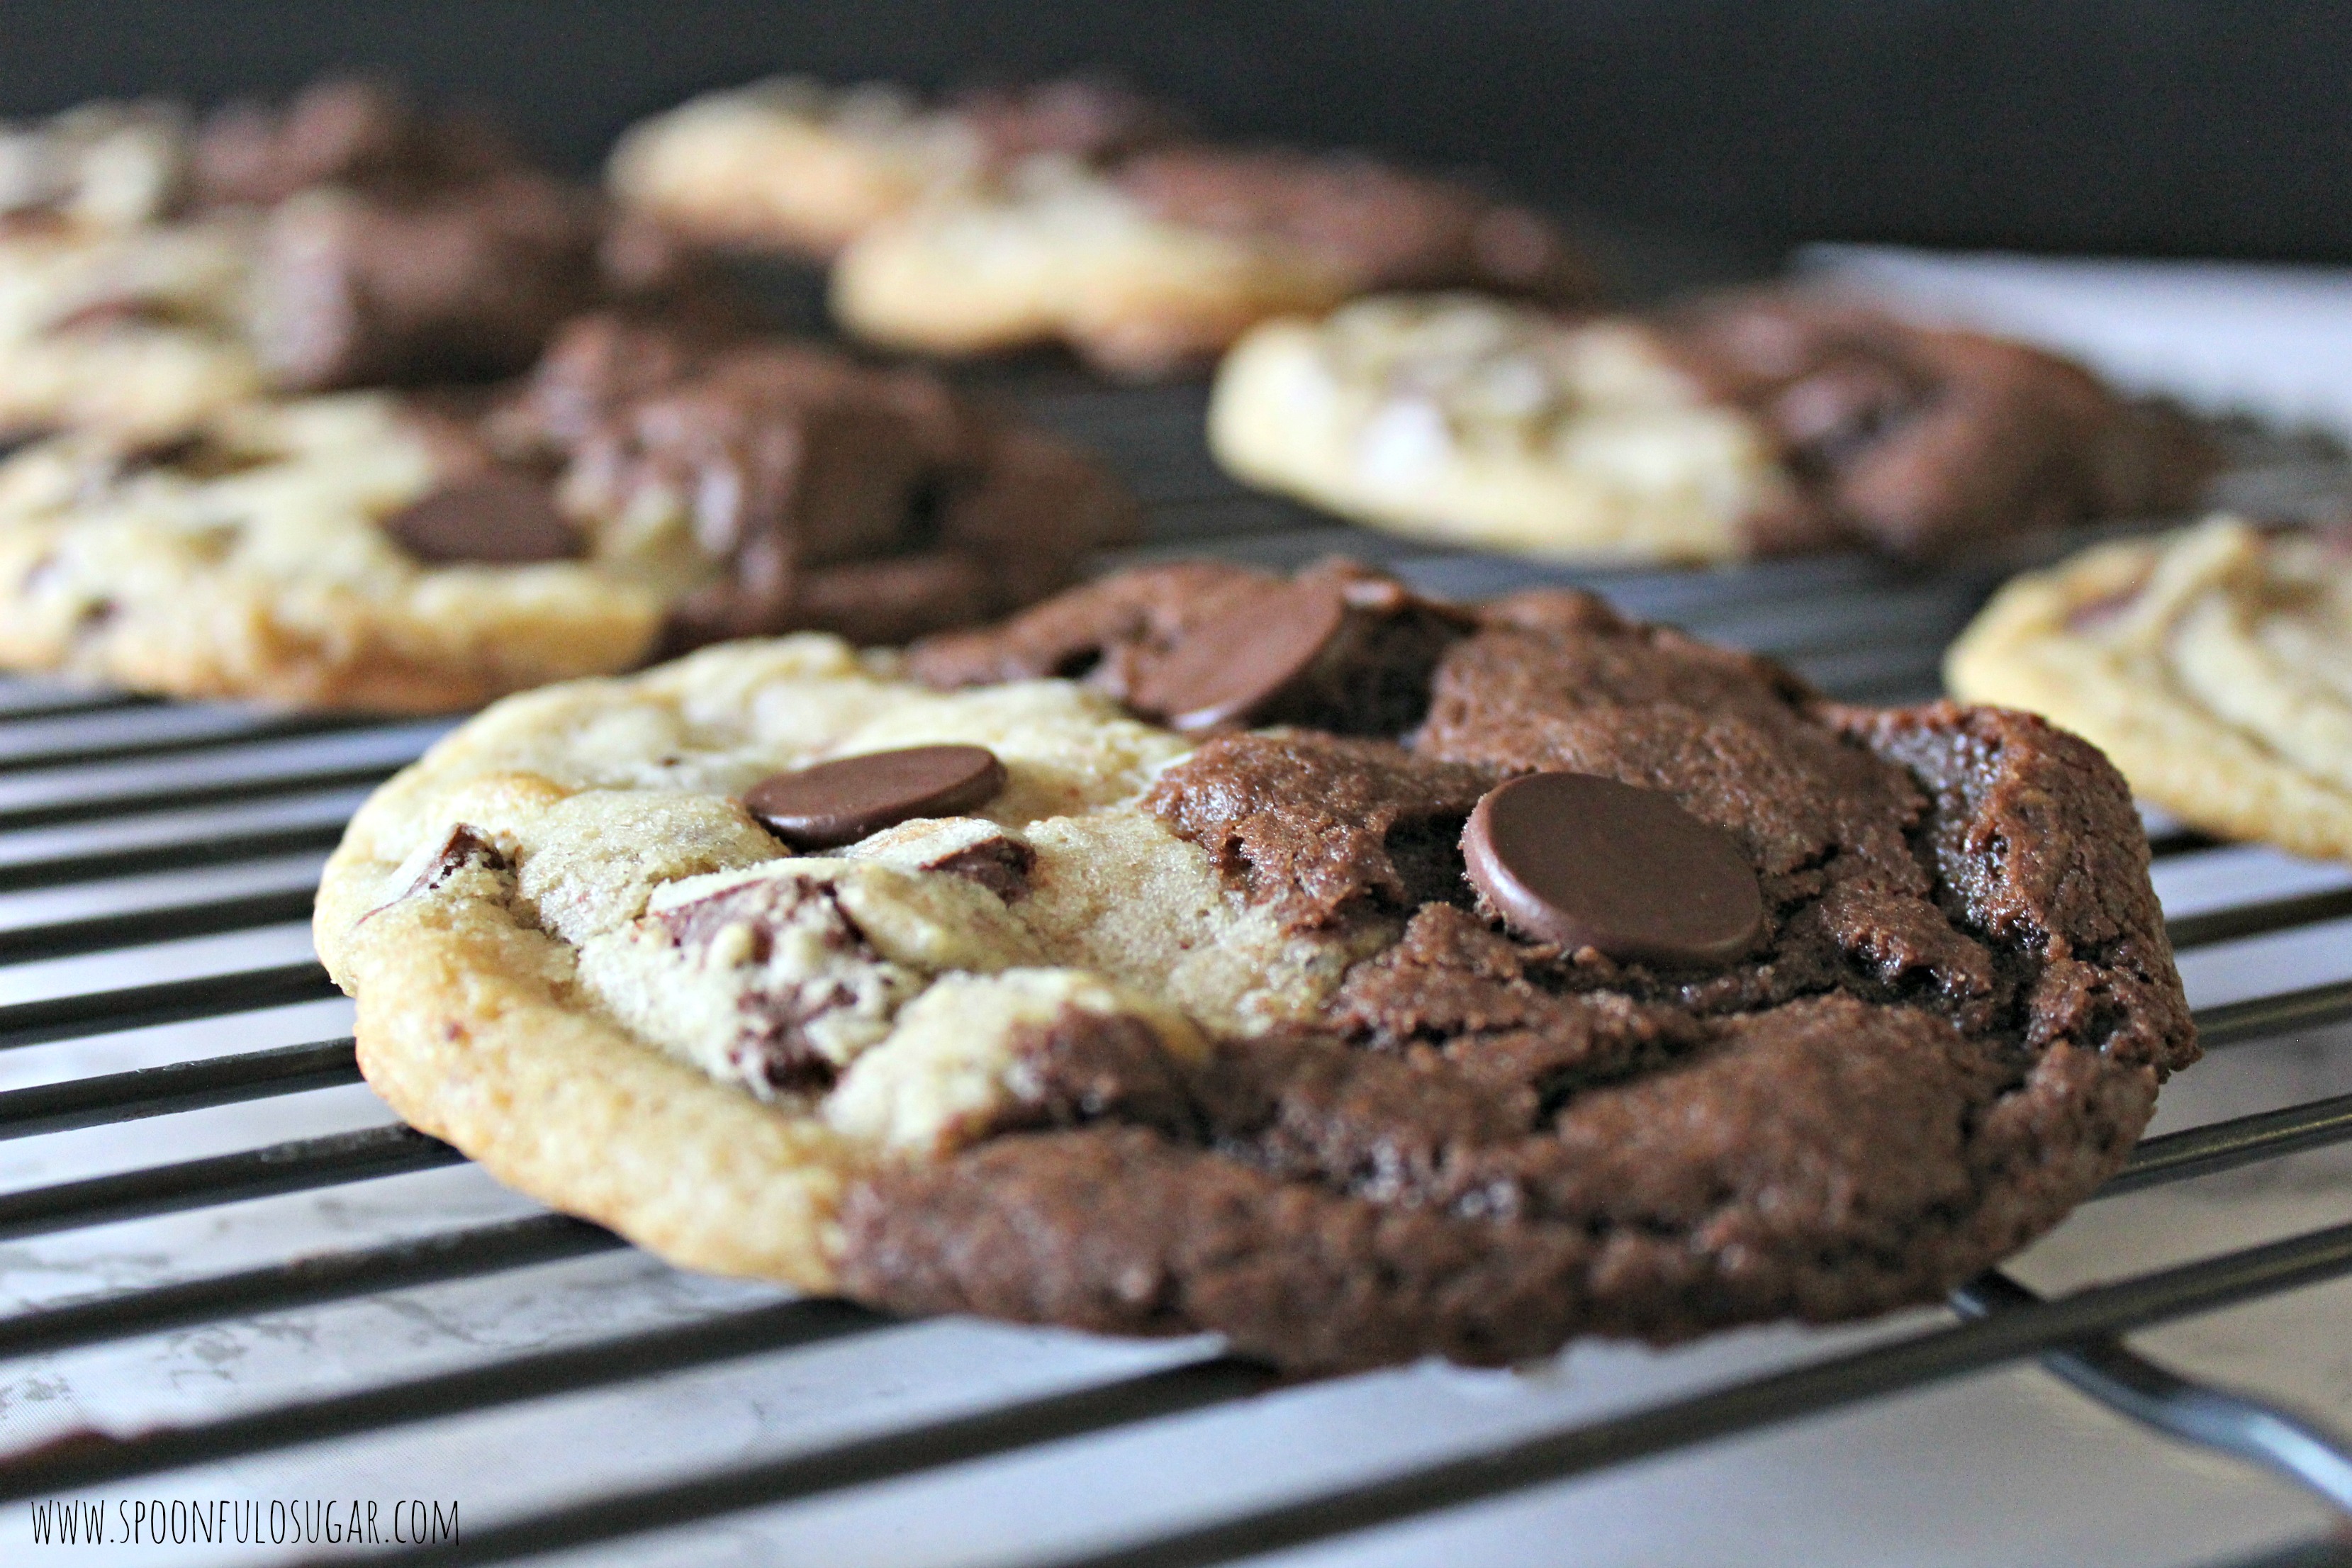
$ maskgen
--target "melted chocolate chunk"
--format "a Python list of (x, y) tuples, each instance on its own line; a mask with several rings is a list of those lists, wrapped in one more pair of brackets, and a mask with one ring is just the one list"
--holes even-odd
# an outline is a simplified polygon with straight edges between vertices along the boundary
[(1028, 891), (1030, 875), (1037, 858), (1034, 848), (1000, 834), (927, 862), (923, 869), (965, 878), (1010, 903)]
[(413, 882), (403, 897), (412, 897), (438, 888), (460, 869), (477, 867), (496, 871), (512, 870), (512, 864), (483, 831), (464, 823), (454, 826), (442, 846)]
[[(1422, 726), (1402, 746), (1301, 731), (1218, 737), (1165, 773), (1146, 804), (1213, 856), (1236, 889), (1304, 927), (1411, 914), (1401, 939), (1349, 972), (1317, 1027), (1230, 1041), (1174, 1080), (1165, 1064), (1107, 1052), (1065, 1091), (941, 1163), (879, 1171), (846, 1200), (842, 1279), (859, 1296), (903, 1311), (963, 1310), (1131, 1332), (1224, 1331), (1239, 1350), (1306, 1369), (1356, 1367), (1435, 1352), (1471, 1362), (1516, 1361), (1596, 1330), (1666, 1339), (1782, 1315), (1826, 1321), (1932, 1299), (2053, 1223), (2126, 1159), (2164, 1075), (2197, 1056), (2126, 789), (2090, 747), (2021, 714), (1944, 705), (1880, 713), (1825, 703), (1769, 663), (1622, 620), (1589, 595), (1545, 592), (1496, 603), (1438, 651)], [(1608, 952), (1518, 935), (1458, 905), (1461, 866), (1398, 850), (1463, 815), (1500, 776), (1589, 773), (1672, 808), (1673, 833), (1707, 845), (1762, 907), (1752, 942), (1732, 942), (1729, 915), (1706, 933), (1709, 969), (1683, 967), (1689, 932)], [(918, 656), (934, 679), (1055, 672), (1113, 683), (1211, 618), (1202, 601), (1266, 591), (1255, 574), (1205, 568), (1139, 574), (1083, 589), (990, 635), (940, 640)], [(1611, 829), (1655, 871), (1654, 822)], [(1638, 925), (1680, 913), (1637, 900)]]
[[(733, 1070), (745, 1081), (786, 1093), (815, 1093), (832, 1087), (840, 1066), (823, 1053), (810, 1036), (808, 1027), (831, 1013), (856, 1005), (859, 997), (841, 978), (820, 975), (790, 984), (770, 977), (744, 990), (738, 1003), (740, 1027), (727, 1052)], [(650, 914), (678, 949), (708, 951), (722, 932), (740, 928), (749, 934), (741, 960), (751, 965), (765, 965), (773, 954), (776, 937), (788, 923), (816, 926), (820, 941), (835, 951), (878, 962), (879, 955), (840, 904), (833, 887), (765, 879)]]
[(807, 628), (882, 642), (1008, 610), (1070, 581), (1090, 548), (1123, 537), (1133, 528), (1134, 504), (1099, 468), (1055, 439), (980, 417), (925, 372), (873, 370), (821, 349), (778, 342), (735, 342), (600, 315), (574, 322), (562, 333), (522, 393), (490, 417), (487, 428), (500, 451), (569, 464), (568, 490), (599, 511), (625, 512), (649, 496), (687, 510), (699, 546), (724, 567), (722, 576), (673, 605), (665, 650), (676, 653), (712, 640)]
[(910, 650), (910, 667), (918, 678), (944, 688), (1011, 679), (1077, 678), (1118, 698), (1142, 716), (1181, 729), (1206, 729), (1231, 722), (1301, 724), (1342, 734), (1400, 734), (1419, 721), (1427, 709), (1430, 671), (1471, 623), (1462, 611), (1413, 595), (1394, 579), (1336, 559), (1285, 579), (1236, 567), (1192, 563), (1130, 574), (1067, 595), (990, 631), (929, 639)]
[[(437, 889), (463, 870), (478, 869), (500, 874), (513, 870), (512, 861), (479, 829), (463, 823), (456, 825), (396, 902)], [(363, 921), (388, 906), (381, 906), (360, 917)]]
[(584, 553), (584, 542), (579, 530), (555, 508), (547, 482), (532, 476), (496, 469), (447, 483), (381, 521), (380, 527), (410, 554), (427, 563), (469, 563), (516, 564), (572, 559)]
[(802, 849), (834, 847), (856, 842), (879, 830), (916, 817), (960, 815), (1001, 794), (1008, 777), (1003, 763), (986, 748), (968, 745), (931, 745), (846, 757), (766, 778), (745, 792), (744, 805), (757, 820), (788, 843)]
[(1669, 965), (1714, 963), (1739, 956), (1754, 942), (1764, 919), (1760, 889), (1739, 846), (1727, 834), (1688, 815), (1664, 795), (1581, 773), (1541, 773), (1520, 777), (1487, 794), (1470, 816), (1462, 841), (1468, 876), (1486, 901), (1516, 931), (1572, 951), (1589, 947), (1612, 959)]
[(1336, 584), (1328, 581), (1286, 584), (1244, 598), (1204, 625), (1145, 670), (1129, 700), (1139, 711), (1161, 716), (1169, 726), (1182, 732), (1263, 720), (1299, 687), (1346, 625), (1348, 607)]

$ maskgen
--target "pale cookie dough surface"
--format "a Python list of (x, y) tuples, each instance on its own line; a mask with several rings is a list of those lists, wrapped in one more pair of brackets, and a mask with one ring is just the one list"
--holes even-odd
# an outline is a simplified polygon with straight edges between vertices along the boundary
[(2352, 552), (2340, 537), (2299, 531), (2268, 531), (2226, 517), (2158, 540), (2106, 545), (2006, 585), (1948, 655), (1946, 679), (1958, 696), (2038, 711), (2087, 737), (2107, 752), (2138, 793), (2196, 826), (2228, 837), (2268, 840), (2300, 854), (2352, 859)]
[(122, 226), (78, 221), (0, 236), (0, 432), (98, 427), (136, 439), (168, 438), (259, 388), (262, 370), (242, 331), (254, 252), (253, 224), (247, 216), (226, 216), (180, 224)]
[(953, 113), (927, 110), (907, 90), (878, 82), (835, 89), (806, 78), (781, 78), (702, 96), (633, 127), (618, 142), (608, 167), (606, 183), (618, 201), (689, 237), (716, 243), (773, 246), (828, 256), (878, 221), (902, 211), (929, 191), (971, 178), (986, 152), (973, 129)]
[(953, 191), (868, 230), (841, 254), (832, 277), (832, 309), (846, 329), (877, 343), (921, 352), (971, 355), (1064, 340), (1106, 369), (1148, 374), (1218, 351), (1254, 322), (1274, 314), (1326, 309), (1355, 290), (1356, 281), (1318, 255), (1277, 237), (1223, 232), (1160, 217), (1113, 182), (1070, 160), (1043, 157), (1027, 161), (990, 189)]
[(682, 550), (683, 518), (626, 518), (588, 525), (585, 558), (520, 565), (425, 564), (400, 549), (378, 521), (430, 492), (441, 478), (433, 444), (388, 395), (352, 394), (289, 402), (240, 404), (205, 423), (199, 439), (157, 454), (95, 436), (61, 437), (24, 449), (0, 467), (0, 663), (183, 696), (239, 695), (320, 706), (445, 710), (550, 679), (627, 668), (651, 652), (668, 600), (709, 567)]
[(1467, 295), (1378, 297), (1347, 305), (1319, 321), (1292, 317), (1258, 325), (1227, 354), (1217, 377), (1208, 424), (1212, 452), (1237, 478), (1388, 529), (1454, 544), (1494, 547), (1568, 559), (1636, 562), (1716, 561), (1750, 554), (1753, 521), (1790, 508), (1796, 498), (1769, 435), (1742, 411), (1714, 403), (1640, 325), (1624, 321), (1571, 321), (1545, 312)]
[[(1038, 679), (942, 694), (898, 677), (896, 658), (807, 635), (721, 646), (634, 678), (575, 682), (507, 700), (453, 734), (369, 801), (328, 867), (317, 908), (318, 951), (359, 1006), (360, 1060), (370, 1080), (404, 1116), (546, 1203), (593, 1218), (685, 1265), (826, 1289), (834, 1283), (836, 1206), (849, 1184), (881, 1163), (944, 1158), (1016, 1111), (1036, 1063), (1024, 1046), (1076, 1020), (1120, 1028), (1130, 1048), (1195, 1060), (1213, 1033), (1253, 1034), (1313, 1016), (1353, 961), (1395, 939), (1401, 921), (1376, 916), (1301, 933), (1230, 888), (1209, 856), (1140, 805), (1153, 781), (1192, 744), (1073, 683)], [(1005, 765), (1007, 786), (968, 817), (910, 821), (826, 855), (796, 856), (749, 817), (736, 797), (768, 773), (838, 757), (931, 742), (987, 745)], [(1006, 881), (958, 870), (994, 848), (1019, 871)]]
[(13, 225), (22, 220), (60, 220), (67, 225), (91, 230), (120, 230), (148, 222), (163, 212), (176, 195), (184, 175), (182, 146), (185, 132), (184, 115), (164, 102), (95, 102), (70, 109), (44, 121), (0, 126), (0, 215)]

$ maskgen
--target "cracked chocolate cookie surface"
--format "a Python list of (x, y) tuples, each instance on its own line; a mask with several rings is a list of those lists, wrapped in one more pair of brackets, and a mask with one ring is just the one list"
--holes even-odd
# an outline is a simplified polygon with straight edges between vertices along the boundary
[[(1670, 1339), (1741, 1321), (1844, 1318), (1929, 1300), (2051, 1226), (2119, 1166), (2194, 1039), (2123, 783), (2089, 745), (2022, 714), (1948, 705), (1873, 711), (1822, 701), (1766, 661), (1622, 620), (1588, 595), (1545, 591), (1473, 607), (1429, 605), (1365, 569), (1330, 562), (1286, 581), (1212, 563), (1144, 571), (1072, 591), (1001, 626), (863, 657), (820, 637), (727, 646), (625, 680), (558, 688), (500, 703), (376, 795), (331, 865), (317, 917), (320, 952), (359, 1001), (362, 1066), (395, 1107), (513, 1183), (692, 1266), (764, 1275), (912, 1312), (962, 1311), (1134, 1334), (1219, 1331), (1247, 1353), (1325, 1371), (1434, 1354), (1488, 1363), (1541, 1355), (1584, 1331)], [(1526, 815), (1577, 803), (1612, 812), (1612, 856), (1706, 870), (1748, 905), (1685, 942), (1657, 918), (1676, 886), (1579, 888), (1579, 867), (1528, 860)], [(1223, 721), (1180, 731), (1164, 697), (1209, 635), (1251, 699)], [(793, 851), (757, 814), (761, 801), (810, 802), (867, 836)], [(1544, 910), (1599, 891), (1563, 929), (1601, 933), (1572, 947), (1540, 936)], [(1464, 827), (1507, 795), (1511, 826), (1471, 829), (1486, 870), (1465, 876)], [(1528, 872), (1513, 901), (1489, 902), (1496, 867)], [(1581, 775), (1578, 789), (1525, 788), (1533, 774)]]

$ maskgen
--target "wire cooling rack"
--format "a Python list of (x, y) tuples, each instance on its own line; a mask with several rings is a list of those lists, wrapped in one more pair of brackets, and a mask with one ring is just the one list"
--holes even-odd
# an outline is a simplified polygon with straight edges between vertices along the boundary
[[(2158, 878), (2210, 1058), (2167, 1091), (2164, 1118), (2122, 1176), (2050, 1240), (1932, 1310), (1837, 1331), (1751, 1330), (1666, 1352), (1596, 1343), (1517, 1373), (1423, 1367), (1290, 1386), (1197, 1339), (1146, 1345), (953, 1321), (907, 1325), (850, 1305), (678, 1274), (593, 1226), (538, 1209), (388, 1114), (358, 1083), (344, 1003), (312, 957), (305, 923), (319, 865), (365, 791), (447, 726), (326, 721), (0, 682), (0, 1555), (36, 1562), (34, 1509), (97, 1502), (112, 1542), (68, 1558), (130, 1563), (277, 1561), (940, 1563), (1174, 1568), (1280, 1554), (1284, 1563), (2352, 1562), (2337, 1522), (2352, 1509), (2352, 1447), (2327, 1423), (2352, 1408), (2351, 1247), (2352, 872), (2152, 825)], [(1890, 703), (1933, 697), (1939, 653), (2009, 563), (1931, 574), (1842, 555), (1728, 571), (1590, 576), (1410, 545), (1234, 489), (1201, 448), (1199, 388), (1104, 389), (1044, 371), (1000, 378), (993, 390), (1114, 458), (1149, 505), (1151, 535), (1125, 562), (1197, 552), (1287, 565), (1338, 549), (1383, 562), (1428, 592), (1475, 595), (1544, 581), (1590, 581), (1631, 612), (1776, 655), (1835, 695)], [(397, 1500), (449, 1505), (457, 1533), (394, 1541)], [(2321, 490), (2335, 471), (2311, 455), (2268, 476), (2291, 499)], [(362, 1499), (385, 1509), (356, 1543), (320, 1523)], [(132, 1500), (152, 1504), (174, 1540), (123, 1543)]]

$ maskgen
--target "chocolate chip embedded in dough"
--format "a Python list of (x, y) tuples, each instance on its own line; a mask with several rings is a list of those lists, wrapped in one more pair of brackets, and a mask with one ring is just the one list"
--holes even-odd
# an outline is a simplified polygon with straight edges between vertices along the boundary
[(981, 805), (1003, 791), (1007, 778), (1003, 765), (988, 749), (969, 745), (932, 745), (847, 757), (766, 778), (746, 792), (742, 802), (754, 817), (793, 847), (807, 849), (834, 847), (854, 843), (895, 824), (920, 816), (955, 815)]
[(485, 831), (465, 823), (454, 824), (438, 848), (399, 898), (367, 911), (359, 918), (362, 923), (395, 903), (436, 890), (462, 870), (478, 869), (497, 873), (512, 872), (515, 865)]
[(470, 563), (517, 564), (578, 558), (584, 551), (581, 533), (556, 508), (545, 481), (514, 472), (492, 471), (446, 485), (382, 521), (380, 527), (412, 555), (427, 563)]
[(1514, 931), (1573, 950), (1589, 947), (1618, 960), (1673, 964), (1723, 963), (1743, 952), (1758, 936), (1764, 917), (1759, 880), (1744, 852), (1727, 833), (1690, 815), (1666, 795), (1582, 773), (1538, 773), (1514, 780), (1486, 795), (1469, 818), (1462, 842), (1470, 880)]
[(494, 871), (512, 870), (512, 863), (485, 831), (460, 822), (454, 825), (439, 848), (401, 897), (414, 897), (436, 889), (458, 871), (473, 865)]
[(1141, 711), (1161, 715), (1171, 728), (1186, 732), (1258, 719), (1307, 673), (1345, 626), (1349, 605), (1339, 584), (1328, 580), (1300, 580), (1240, 597), (1222, 614), (1187, 631), (1181, 644), (1142, 673), (1129, 700)]
[(1027, 893), (1030, 875), (1036, 862), (1036, 851), (1028, 845), (999, 834), (940, 857), (925, 865), (925, 869), (967, 879), (1010, 903)]

